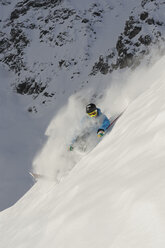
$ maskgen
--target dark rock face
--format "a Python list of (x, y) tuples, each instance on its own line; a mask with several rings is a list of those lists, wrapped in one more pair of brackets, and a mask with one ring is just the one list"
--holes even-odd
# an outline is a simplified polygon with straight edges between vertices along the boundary
[[(43, 104), (46, 98), (52, 97), (55, 93), (49, 92), (48, 87), (49, 83), (53, 77), (64, 70), (68, 73), (70, 79), (78, 78), (81, 71), (81, 65), (88, 66), (90, 58), (90, 50), (97, 37), (95, 25), (103, 25), (103, 18), (105, 13), (112, 10), (109, 5), (109, 10), (102, 9), (102, 5), (98, 3), (91, 4), (89, 9), (79, 11), (67, 6), (63, 0), (20, 0), (10, 14), (8, 19), (6, 19), (4, 25), (8, 31), (0, 32), (0, 62), (7, 64), (10, 69), (14, 71), (17, 77), (15, 88), (18, 94), (31, 94), (34, 98), (41, 94), (44, 98)], [(112, 73), (114, 70), (121, 69), (128, 67), (132, 69), (139, 65), (142, 59), (149, 51), (150, 46), (163, 39), (163, 30), (165, 25), (164, 20), (159, 19), (158, 14), (153, 12), (160, 7), (157, 0), (142, 0), (141, 5), (138, 10), (136, 8), (136, 15), (133, 10), (124, 25), (122, 32), (116, 39), (116, 43), (112, 49), (109, 48), (103, 55), (98, 55), (98, 58), (93, 65), (90, 75), (95, 75), (100, 72), (102, 74)], [(37, 36), (36, 40), (42, 46), (47, 48), (56, 49), (64, 54), (63, 51), (73, 49), (72, 44), (77, 40), (81, 39), (85, 36), (84, 42), (86, 51), (76, 58), (75, 55), (71, 58), (66, 56), (53, 54), (51, 60), (46, 60), (43, 64), (40, 60), (40, 56), (30, 64), (31, 58), (26, 58), (28, 51), (31, 57), (31, 47), (33, 39), (33, 35)], [(1, 0), (3, 5), (11, 4), (11, 0)], [(48, 67), (53, 68), (47, 71)], [(153, 10), (151, 6), (154, 6)]]
[(18, 72), (25, 66), (23, 60), (23, 54), (24, 54), (23, 50), (29, 43), (29, 41), (24, 32), (18, 27), (16, 26), (12, 28), (11, 27), (10, 36), (6, 37), (6, 34), (2, 34), (2, 38), (0, 40), (0, 53), (4, 53), (4, 57), (0, 60), (1, 61), (5, 63), (9, 66), (12, 71), (13, 69), (16, 73)]
[(0, 53), (1, 53), (6, 50), (10, 47), (10, 43), (8, 39), (5, 37), (1, 39), (0, 42)]
[(149, 46), (151, 44), (152, 40), (153, 39), (149, 36), (151, 35), (147, 35), (143, 36), (141, 35), (138, 40), (142, 43), (140, 44), (144, 44), (145, 46)]
[(149, 18), (146, 20), (146, 24), (147, 22), (150, 26), (151, 25), (155, 24), (155, 22), (153, 18)]
[(142, 0), (141, 5), (143, 7), (145, 7), (146, 4), (151, 2), (155, 2), (155, 0)]
[(138, 25), (139, 23), (139, 21), (135, 20), (133, 16), (131, 16), (128, 21), (126, 21), (125, 25), (124, 34), (126, 37), (127, 35), (129, 39), (131, 39), (135, 37), (141, 30), (142, 29), (140, 25)]
[(1, 0), (1, 4), (5, 6), (8, 5), (12, 4), (11, 3), (11, 0)]
[(82, 23), (88, 23), (90, 21), (88, 19), (84, 18), (82, 21)]
[(31, 77), (27, 78), (26, 78), (24, 82), (20, 83), (16, 86), (16, 89), (17, 93), (22, 94), (26, 94), (30, 95), (33, 94), (37, 95), (39, 94), (45, 90), (46, 86), (43, 86), (42, 83), (37, 83), (34, 78), (29, 78)]
[[(153, 18), (156, 18), (152, 16), (152, 11), (154, 14), (155, 9), (159, 9), (158, 3), (154, 0), (142, 0), (142, 12), (137, 16), (130, 16), (128, 20), (126, 21), (123, 33), (119, 36), (116, 45), (115, 49), (113, 50), (112, 57), (108, 55), (102, 57), (102, 63), (100, 61), (100, 57), (98, 62), (95, 63), (92, 69), (91, 75), (95, 75), (99, 72), (103, 74), (110, 73), (119, 68), (122, 69), (126, 67), (134, 68), (139, 65), (144, 56), (149, 53), (149, 46), (158, 42), (164, 41), (164, 38), (161, 32), (159, 31), (158, 26), (165, 26), (165, 24), (159, 20)], [(149, 12), (147, 12), (145, 8), (147, 4), (152, 2), (156, 7)], [(106, 65), (106, 70), (102, 70), (102, 66), (104, 69), (104, 65)], [(145, 31), (148, 30), (148, 33), (144, 34)], [(145, 25), (145, 30), (142, 29)], [(152, 28), (152, 33), (151, 31)]]
[(25, 1), (20, 2), (16, 5), (16, 9), (11, 13), (10, 20), (13, 21), (15, 19), (19, 18), (20, 15), (24, 15), (31, 9), (29, 8), (33, 8), (54, 7), (58, 5), (63, 1), (61, 0), (41, 0), (43, 1), (39, 0), (27, 0)]
[(17, 48), (17, 50), (21, 50), (22, 49), (28, 45), (29, 41), (26, 36), (20, 28), (15, 28), (17, 27), (13, 28), (12, 27), (10, 34), (11, 35), (10, 40), (15, 48)]
[[(54, 48), (59, 49), (63, 46), (65, 50), (65, 45), (71, 46), (74, 41), (74, 35), (72, 29), (76, 30), (78, 36), (82, 32), (83, 36), (87, 36), (89, 43), (92, 43), (96, 37), (96, 33), (93, 27), (95, 23), (102, 21), (104, 10), (102, 9), (100, 4), (91, 4), (88, 10), (82, 11), (78, 11), (72, 8), (66, 7), (65, 2), (63, 5), (63, 0), (22, 0), (16, 4), (15, 8), (11, 12), (8, 18), (4, 21), (4, 25), (7, 31), (8, 32), (0, 32), (0, 61), (8, 65), (9, 69), (15, 72), (16, 78), (13, 84), (15, 89), (18, 94), (32, 95), (32, 99), (36, 99), (39, 94), (42, 95), (43, 100), (42, 103), (49, 102), (51, 97), (55, 96), (55, 93), (48, 89), (50, 82), (56, 73), (56, 69), (62, 72), (62, 70), (70, 71), (70, 68), (74, 69), (70, 76), (71, 79), (79, 77), (80, 71), (77, 65), (83, 61), (87, 61), (89, 57), (88, 48), (86, 53), (78, 58), (64, 58), (59, 56), (58, 61), (55, 53), (50, 60), (46, 58), (44, 62), (40, 61), (40, 53), (39, 56), (39, 60), (30, 57), (31, 53), (27, 53), (32, 51), (31, 45), (33, 45), (33, 39), (35, 35), (38, 43), (43, 43), (43, 48)], [(108, 64), (100, 59), (99, 63), (96, 67), (105, 75), (108, 71), (109, 67)], [(29, 112), (37, 112), (33, 107), (29, 108)], [(5, 2), (7, 5), (7, 0), (0, 0)], [(38, 49), (38, 53), (42, 50)]]
[(103, 56), (100, 56), (99, 59), (99, 61), (95, 63), (95, 66), (94, 64), (93, 69), (91, 75), (96, 75), (99, 70), (102, 74), (107, 74), (110, 67), (107, 62), (104, 62), (104, 60)]
[(148, 16), (148, 12), (145, 11), (140, 14), (140, 18), (143, 22)]

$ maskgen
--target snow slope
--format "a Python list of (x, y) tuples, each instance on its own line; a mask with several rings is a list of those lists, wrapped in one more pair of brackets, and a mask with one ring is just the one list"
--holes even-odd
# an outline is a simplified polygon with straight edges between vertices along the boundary
[(165, 133), (165, 103), (164, 98), (165, 86), (164, 82), (165, 78), (165, 73), (164, 69), (165, 57), (162, 57), (159, 61), (148, 70), (136, 72), (131, 78), (139, 81), (140, 76), (142, 83), (150, 81), (150, 86), (138, 94), (137, 84), (133, 87), (128, 83), (126, 90), (131, 97), (136, 91), (136, 96), (110, 133), (96, 146), (94, 150), (84, 157), (59, 184), (51, 181), (43, 180), (38, 181), (14, 206), (4, 211), (0, 215), (0, 222), (1, 248), (15, 247), (28, 248), (32, 247), (43, 248), (47, 247), (70, 248), (98, 248), (102, 247), (109, 248), (140, 248), (164, 248), (165, 244), (165, 200), (164, 196), (165, 192), (165, 170), (164, 166), (165, 162), (165, 141), (164, 137)]
[[(71, 119), (74, 115), (68, 116), (68, 112), (72, 103), (82, 104), (80, 113), (83, 113), (83, 107), (87, 103), (93, 101), (99, 104), (108, 116), (118, 113), (126, 106), (130, 99), (125, 98), (125, 93), (119, 90), (123, 85), (127, 77), (121, 73), (120, 79), (117, 70), (130, 65), (130, 56), (132, 56), (131, 65), (133, 66), (136, 59), (149, 52), (154, 43), (160, 45), (159, 41), (163, 40), (162, 46), (164, 49), (165, 24), (164, 10), (165, 6), (164, 1), (128, 0), (113, 0), (95, 1), (87, 0), (83, 1), (77, 0), (54, 1), (46, 0), (38, 1), (0, 0), (0, 61), (10, 69), (10, 73), (3, 68), (0, 72), (0, 114), (1, 118), (0, 142), (0, 210), (10, 206), (31, 187), (33, 183), (28, 173), (34, 156), (35, 170), (49, 175), (54, 173), (54, 153), (52, 145), (61, 151), (58, 161), (63, 153), (65, 139), (58, 130), (59, 139), (54, 145), (54, 138), (57, 134), (54, 123), (61, 125), (61, 115), (55, 116), (61, 107), (67, 106), (66, 112), (70, 125), (62, 125), (70, 135), (72, 124)], [(47, 161), (44, 154), (49, 150), (49, 170), (44, 171)], [(68, 104), (68, 98), (77, 92), (76, 96), (80, 100), (72, 101)], [(65, 156), (62, 163), (63, 170), (65, 171), (65, 161), (69, 158)], [(105, 92), (110, 87), (105, 101), (102, 100)], [(70, 169), (75, 163), (75, 157), (69, 165)], [(44, 145), (42, 151), (43, 157), (37, 154)], [(120, 106), (118, 101), (119, 93), (122, 100)], [(48, 130), (45, 138), (44, 131), (49, 124)], [(140, 86), (140, 92), (144, 89), (145, 84)], [(79, 122), (80, 117), (76, 111), (78, 117), (75, 124)], [(131, 100), (137, 95), (133, 93)], [(4, 70), (6, 75), (11, 74), (4, 78)], [(109, 105), (109, 96), (112, 100)]]

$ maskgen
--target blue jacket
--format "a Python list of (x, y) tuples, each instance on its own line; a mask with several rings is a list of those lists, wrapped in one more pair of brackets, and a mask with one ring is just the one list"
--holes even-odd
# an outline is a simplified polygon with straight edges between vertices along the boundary
[(98, 132), (100, 130), (104, 130), (104, 131), (108, 128), (110, 124), (110, 120), (108, 119), (106, 115), (103, 114), (99, 108), (97, 108), (97, 117), (95, 118), (100, 118), (100, 122), (101, 124), (98, 129)]

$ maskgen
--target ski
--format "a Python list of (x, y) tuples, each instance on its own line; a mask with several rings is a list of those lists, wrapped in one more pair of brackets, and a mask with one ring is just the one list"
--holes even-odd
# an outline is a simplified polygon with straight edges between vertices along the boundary
[(120, 113), (110, 124), (107, 129), (108, 130), (114, 123), (115, 125), (115, 123), (121, 116), (124, 112), (124, 111)]
[(32, 176), (35, 181), (39, 180), (37, 179), (42, 179), (46, 177), (43, 175), (31, 172), (28, 173)]
[(59, 179), (47, 176), (46, 176), (42, 174), (35, 173), (31, 172), (28, 173), (31, 175), (35, 182), (40, 181), (38, 180), (43, 180), (59, 183), (62, 179), (61, 178)]

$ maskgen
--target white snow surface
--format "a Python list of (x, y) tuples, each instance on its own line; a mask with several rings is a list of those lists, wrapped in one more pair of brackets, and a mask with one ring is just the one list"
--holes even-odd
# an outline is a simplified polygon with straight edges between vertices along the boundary
[[(42, 248), (48, 247), (69, 248), (120, 248), (165, 248), (165, 197), (165, 166), (165, 102), (164, 98), (165, 86), (165, 73), (164, 69), (165, 57), (163, 57), (149, 69), (145, 68), (137, 70), (127, 78), (127, 82), (123, 88), (116, 86), (111, 87), (102, 105), (106, 103), (110, 105), (113, 97), (118, 92), (118, 110), (126, 106), (126, 102), (129, 103), (126, 110), (114, 127), (90, 153), (84, 155), (69, 173), (60, 183), (45, 179), (40, 180), (12, 207), (0, 213), (0, 248), (7, 248), (29, 248), (33, 247)], [(56, 139), (50, 125), (46, 133), (49, 135), (48, 140), (43, 149), (36, 159), (38, 161), (47, 160), (48, 172), (54, 172), (49, 167), (53, 148), (48, 143), (55, 144)], [(54, 165), (58, 164), (59, 160), (54, 160)], [(47, 146), (52, 149), (46, 153)], [(67, 114), (66, 110), (61, 113)]]

